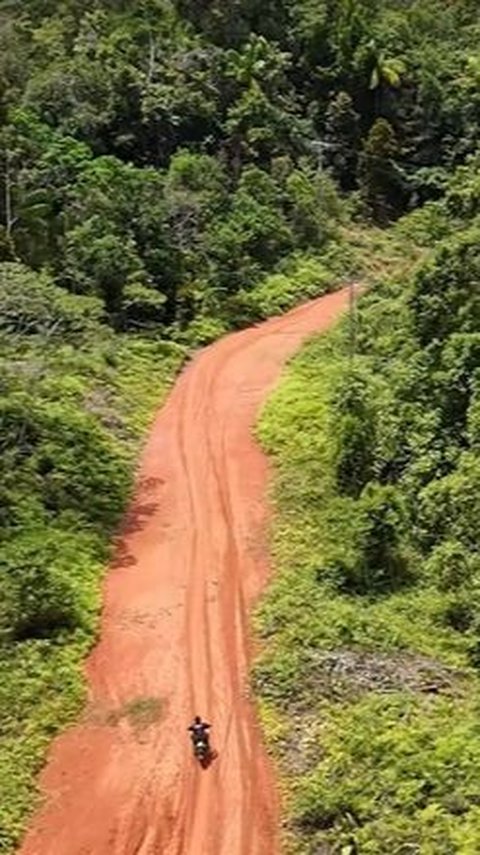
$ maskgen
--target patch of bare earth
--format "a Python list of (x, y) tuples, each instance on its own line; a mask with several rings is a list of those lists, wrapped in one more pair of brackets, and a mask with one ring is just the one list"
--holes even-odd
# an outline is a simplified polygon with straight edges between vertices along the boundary
[(304, 775), (321, 761), (323, 753), (321, 729), (322, 724), (317, 705), (325, 701), (335, 704), (353, 702), (366, 693), (389, 694), (404, 692), (433, 696), (461, 694), (465, 675), (461, 670), (451, 668), (431, 658), (407, 652), (391, 653), (376, 653), (357, 650), (345, 649), (340, 650), (312, 652), (306, 671), (307, 676), (302, 681), (302, 692), (290, 702), (288, 713), (290, 725), (288, 732), (279, 742), (277, 746), (284, 760), (285, 768), (294, 775)]
[(450, 668), (431, 658), (411, 653), (403, 652), (386, 654), (351, 650), (346, 649), (312, 654), (309, 671), (319, 693), (332, 699), (348, 697), (363, 692), (372, 692), (390, 693), (404, 690), (433, 694), (458, 692), (463, 674), (457, 669)]

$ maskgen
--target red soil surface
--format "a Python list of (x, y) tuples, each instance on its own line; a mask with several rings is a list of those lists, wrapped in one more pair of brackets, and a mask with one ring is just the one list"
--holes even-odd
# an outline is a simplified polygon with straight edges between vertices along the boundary
[[(285, 361), (306, 337), (329, 326), (348, 302), (348, 289), (317, 300), (256, 327), (231, 335), (201, 352), (180, 377), (167, 402), (158, 415), (141, 458), (135, 495), (120, 532), (117, 553), (105, 581), (101, 640), (86, 664), (90, 700), (89, 711), (82, 722), (55, 740), (40, 784), (46, 798), (26, 837), (19, 855), (273, 855), (278, 851), (276, 787), (247, 688), (249, 656), (248, 612), (268, 580), (269, 569), (265, 535), (268, 512), (266, 500), (267, 461), (251, 435), (258, 408), (278, 379)], [(202, 770), (192, 757), (186, 727), (197, 712), (213, 723), (212, 744), (218, 755), (208, 769)], [(146, 727), (138, 726), (138, 703), (161, 699), (161, 715)]]

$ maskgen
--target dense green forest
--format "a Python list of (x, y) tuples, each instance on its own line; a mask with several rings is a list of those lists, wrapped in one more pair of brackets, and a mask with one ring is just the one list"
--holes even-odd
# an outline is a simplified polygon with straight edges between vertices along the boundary
[[(480, 640), (476, 607), (479, 409), (476, 371), (479, 364), (478, 242), (480, 85), (479, 16), (474, 0), (137, 0), (2, 0), (0, 15), (0, 853), (13, 852), (33, 804), (34, 780), (52, 735), (78, 714), (83, 697), (80, 663), (95, 637), (98, 615), (98, 585), (113, 531), (128, 498), (137, 446), (155, 408), (191, 348), (325, 291), (345, 277), (360, 275), (377, 287), (365, 300), (354, 328), (345, 327), (301, 357), (265, 417), (261, 435), (279, 460), (279, 581), (264, 609), (264, 632), (275, 638), (256, 676), (280, 751), (299, 776), (292, 783), (291, 827), (304, 851), (387, 852), (477, 852), (480, 833), (475, 767), (480, 748), (475, 717)], [(325, 669), (329, 653), (360, 677), (332, 693)], [(360, 679), (367, 658), (372, 672), (393, 669), (393, 693), (382, 695), (382, 684)], [(281, 736), (285, 713), (293, 719), (304, 755)], [(421, 694), (422, 662), (442, 691)]]

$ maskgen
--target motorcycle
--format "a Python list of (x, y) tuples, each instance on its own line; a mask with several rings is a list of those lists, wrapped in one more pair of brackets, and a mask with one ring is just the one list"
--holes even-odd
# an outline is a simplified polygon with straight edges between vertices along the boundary
[(193, 746), (194, 756), (199, 762), (202, 767), (208, 766), (211, 758), (211, 751), (208, 738), (205, 734), (204, 736), (200, 736), (194, 740)]

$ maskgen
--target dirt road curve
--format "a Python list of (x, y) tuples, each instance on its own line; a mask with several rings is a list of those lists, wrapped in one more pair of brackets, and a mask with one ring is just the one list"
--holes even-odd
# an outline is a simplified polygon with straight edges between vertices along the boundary
[[(283, 364), (307, 335), (327, 327), (349, 301), (346, 290), (320, 299), (265, 324), (230, 336), (203, 351), (181, 376), (154, 425), (141, 460), (136, 495), (123, 525), (116, 558), (106, 580), (101, 641), (87, 663), (91, 707), (83, 722), (55, 742), (41, 783), (46, 795), (45, 807), (35, 818), (20, 855), (274, 855), (277, 850), (275, 785), (245, 686), (249, 654), (247, 612), (267, 580), (268, 564), (265, 543), (267, 463), (250, 434), (257, 409), (277, 380)], [(185, 729), (191, 716), (198, 712), (214, 724), (212, 742), (219, 756), (206, 772), (193, 763)], [(162, 698), (162, 717), (146, 728), (139, 725), (141, 707), (154, 708), (154, 698)]]

